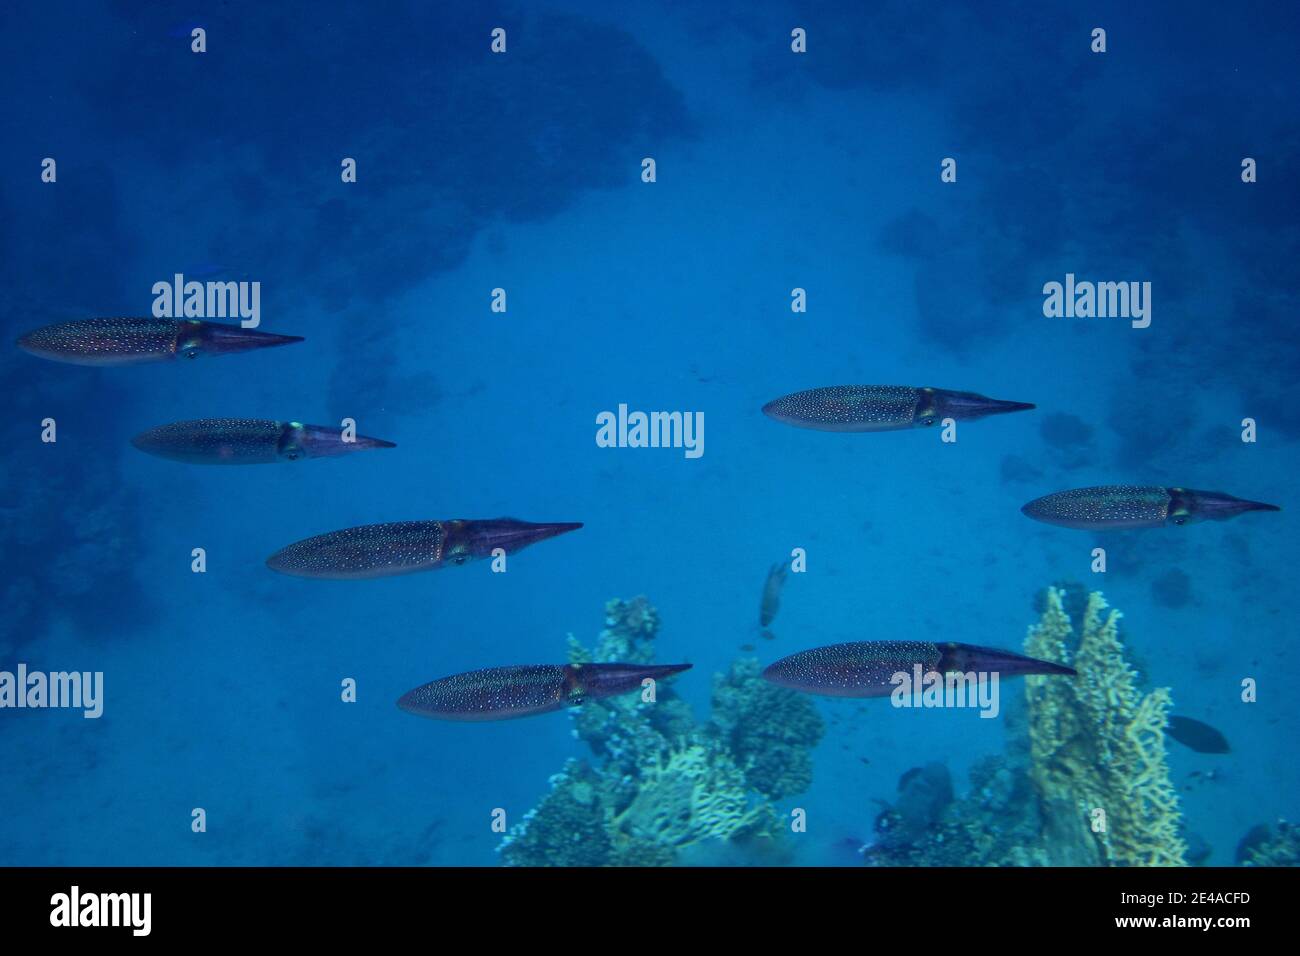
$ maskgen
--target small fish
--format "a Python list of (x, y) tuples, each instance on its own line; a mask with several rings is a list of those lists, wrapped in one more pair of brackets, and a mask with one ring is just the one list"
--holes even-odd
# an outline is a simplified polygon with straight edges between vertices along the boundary
[(268, 333), (237, 325), (189, 319), (181, 320), (132, 317), (81, 320), (54, 324), (26, 333), (17, 340), (17, 346), (33, 355), (64, 363), (91, 366), (121, 366), (172, 360), (181, 357), (193, 359), (203, 355), (222, 355), (301, 342), (303, 337)]
[(1152, 528), (1168, 525), (1182, 525), (1207, 520), (1227, 520), (1248, 511), (1281, 511), (1278, 506), (1241, 499), (1222, 493), (1172, 487), (1115, 485), (1083, 488), (1054, 493), (1031, 501), (1020, 509), (1026, 516), (1049, 524), (1078, 529), (1096, 530)]
[(768, 629), (760, 629), (760, 635), (763, 639), (771, 641), (776, 640), (776, 635)]
[(845, 643), (802, 651), (779, 660), (766, 668), (761, 675), (770, 682), (789, 689), (835, 697), (862, 698), (890, 696), (896, 688), (893, 676), (901, 672), (910, 676), (918, 663), (925, 672), (997, 672), (1003, 678), (1029, 674), (1075, 675), (1077, 671), (1067, 666), (996, 649), (952, 642), (942, 643), (919, 641), (874, 641)]
[(798, 427), (831, 432), (873, 432), (929, 427), (948, 418), (960, 421), (979, 419), (990, 415), (1035, 409), (1033, 404), (992, 399), (976, 393), (924, 387), (863, 385), (848, 385), (817, 388), (794, 393), (771, 401), (762, 407), (763, 413), (776, 420)]
[(1230, 753), (1230, 747), (1226, 737), (1214, 727), (1195, 719), (1176, 715), (1169, 715), (1166, 731), (1170, 737), (1198, 753), (1217, 754)]
[(400, 709), (420, 716), (455, 721), (485, 721), (521, 718), (581, 705), (588, 699), (598, 699), (641, 690), (646, 679), (657, 681), (689, 669), (692, 664), (665, 664), (588, 663), (561, 665), (520, 665), (477, 670), (438, 679), (407, 692), (396, 703)]
[(267, 567), (285, 574), (303, 577), (335, 579), (367, 579), (437, 569), (491, 556), (498, 547), (510, 555), (532, 544), (583, 527), (582, 523), (532, 523), (510, 518), (478, 520), (412, 521), (377, 524), (348, 528), (315, 536), (289, 545), (267, 559)]
[(743, 652), (747, 653), (755, 651), (756, 649), (755, 645), (749, 644), (743, 644), (738, 648)]
[(781, 590), (785, 582), (788, 571), (787, 563), (782, 562), (773, 565), (769, 570), (762, 593), (760, 608), (760, 624), (764, 629), (773, 621), (779, 610)]
[(148, 430), (132, 439), (132, 444), (140, 450), (157, 456), (187, 463), (226, 465), (269, 463), (299, 460), (303, 458), (334, 457), (365, 449), (397, 447), (393, 442), (357, 435), (345, 442), (340, 428), (267, 420), (245, 419), (204, 419), (173, 423)]

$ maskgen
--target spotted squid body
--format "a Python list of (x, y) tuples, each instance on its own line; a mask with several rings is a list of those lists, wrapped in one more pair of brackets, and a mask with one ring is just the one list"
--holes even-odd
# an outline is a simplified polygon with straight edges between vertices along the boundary
[(1075, 670), (1066, 666), (992, 648), (958, 643), (939, 643), (919, 641), (875, 641), (845, 643), (806, 650), (778, 660), (764, 670), (763, 677), (773, 684), (798, 691), (836, 697), (864, 698), (889, 696), (897, 685), (892, 680), (895, 674), (904, 673), (911, 679), (915, 665), (919, 664), (924, 672), (998, 673), (1001, 678), (1032, 674), (1075, 675)]
[(271, 569), (293, 576), (334, 579), (365, 579), (432, 570), (492, 556), (498, 547), (510, 555), (532, 544), (583, 527), (582, 523), (532, 523), (510, 518), (480, 520), (414, 521), (378, 524), (349, 528), (323, 534), (291, 544), (267, 559), (266, 563)]
[(761, 411), (773, 419), (798, 427), (833, 432), (875, 432), (928, 427), (949, 418), (959, 421), (979, 419), (991, 415), (1035, 409), (1033, 404), (992, 399), (976, 393), (923, 387), (864, 385), (848, 385), (817, 388), (794, 393), (768, 402)]
[(235, 325), (190, 319), (181, 320), (140, 317), (99, 318), (54, 324), (26, 333), (17, 340), (17, 346), (34, 355), (59, 362), (91, 366), (119, 366), (241, 352), (303, 341), (302, 337), (268, 333)]
[(1028, 517), (1047, 523), (1076, 529), (1115, 530), (1147, 528), (1185, 524), (1208, 520), (1227, 520), (1249, 511), (1280, 511), (1278, 506), (1242, 499), (1223, 493), (1180, 488), (1117, 485), (1082, 488), (1054, 493), (1029, 502), (1020, 509)]
[(484, 721), (520, 718), (580, 705), (588, 699), (597, 699), (641, 690), (646, 679), (657, 681), (689, 669), (691, 664), (648, 664), (588, 663), (560, 665), (522, 665), (482, 669), (435, 680), (405, 693), (397, 702), (398, 707), (410, 713), (432, 718), (459, 721)]
[(229, 465), (272, 463), (310, 458), (338, 456), (365, 449), (397, 447), (393, 442), (357, 435), (346, 441), (341, 429), (300, 423), (250, 419), (205, 419), (174, 423), (153, 428), (133, 438), (131, 443), (138, 449), (157, 456), (187, 463)]

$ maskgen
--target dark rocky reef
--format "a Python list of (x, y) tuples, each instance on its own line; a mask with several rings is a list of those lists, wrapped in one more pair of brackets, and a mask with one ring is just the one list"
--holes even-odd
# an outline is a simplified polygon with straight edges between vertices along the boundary
[[(653, 702), (634, 694), (588, 701), (571, 712), (575, 735), (590, 747), (590, 760), (571, 760), (550, 780), (551, 789), (528, 815), (511, 829), (498, 851), (506, 865), (665, 865), (688, 860), (693, 863), (767, 861), (785, 858), (779, 846), (785, 834), (771, 801), (806, 790), (812, 779), (811, 753), (825, 730), (821, 719), (809, 699), (771, 686), (760, 679), (757, 661), (745, 658), (715, 677), (711, 719), (700, 723), (668, 682), (658, 685)], [(660, 619), (651, 605), (642, 597), (629, 601), (610, 601), (606, 608), (606, 627), (591, 650), (570, 638), (570, 659), (575, 662), (604, 661), (652, 662)]]

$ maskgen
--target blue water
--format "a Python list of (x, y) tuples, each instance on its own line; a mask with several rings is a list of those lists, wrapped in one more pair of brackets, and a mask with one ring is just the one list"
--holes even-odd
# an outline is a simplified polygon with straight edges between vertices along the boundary
[[(647, 594), (663, 617), (657, 657), (696, 665), (676, 686), (704, 715), (711, 681), (751, 641), (763, 660), (834, 641), (917, 637), (1019, 648), (1039, 588), (1065, 578), (1104, 590), (1153, 684), (1172, 687), (1176, 711), (1213, 723), (1233, 742), (1226, 757), (1170, 749), (1187, 823), (1225, 864), (1251, 825), (1300, 816), (1293, 594), (1300, 252), (1295, 8), (1284, 4), (982, 4), (966, 11), (908, 2), (655, 4), (127, 3), (7, 6), (0, 16), (0, 305), (5, 343), (31, 327), (95, 315), (148, 315), (152, 284), (175, 274), (260, 281), (263, 329), (306, 336), (300, 345), (213, 360), (95, 370), (0, 350), (6, 409), (0, 475), (0, 668), (104, 671), (105, 712), (0, 710), (0, 864), (497, 864), (491, 810), (525, 813), (567, 757), (585, 753), (563, 715), (477, 726), (419, 720), (393, 707), (400, 693), (433, 678), (482, 666), (564, 660), (566, 633), (593, 642), (608, 598)], [(829, 725), (809, 792), (781, 803), (809, 811), (797, 863), (845, 863), (908, 768), (945, 761), (961, 792), (972, 760), (1003, 750), (1008, 722), (825, 700)], [(359, 583), (300, 580), (266, 570), (265, 556), (306, 535), (383, 520), (504, 516), (586, 525), (514, 558), (503, 576), (484, 565)], [(961, 426), (954, 446), (931, 431), (846, 436), (792, 429), (758, 413), (766, 400), (803, 388), (852, 382), (942, 386), (1037, 403), (1039, 410)], [(1216, 489), (1288, 506), (1282, 513), (1108, 538), (1108, 573), (1089, 573), (1093, 536), (1027, 521), (1019, 506), (1050, 490), (1120, 482)], [(141, 455), (128, 438), (167, 421), (220, 415), (356, 423), (398, 449), (276, 467), (202, 468)], [(704, 412), (706, 453), (596, 447), (594, 416), (618, 407)], [(1065, 277), (1152, 282), (1152, 323), (1043, 317), (1042, 285)], [(805, 547), (810, 569), (787, 583), (773, 643), (757, 638), (757, 602), (767, 566)], [(208, 29), (208, 52), (190, 53), (190, 26)], [(1259, 680), (1259, 703), (1238, 702), (1243, 677)], [(492, 27), (508, 28), (507, 54), (489, 53)], [(807, 29), (808, 54), (790, 52), (793, 27)], [(1240, 181), (1242, 157), (1258, 160), (1258, 183)], [(1107, 29), (1107, 53), (1088, 51), (1093, 27)], [(340, 182), (342, 158), (357, 158), (358, 182)], [(940, 182), (942, 158), (957, 158), (958, 182)], [(1258, 419), (1258, 442), (1240, 441), (1242, 418)], [(207, 809), (207, 833), (190, 832), (193, 807)], [(42, 158), (57, 159), (57, 183), (40, 181)], [(39, 441), (43, 418), (57, 420), (57, 443)], [(790, 311), (793, 288), (807, 289), (807, 313)], [(351, 677), (359, 700), (340, 703), (340, 680)], [(490, 311), (495, 287), (507, 289), (508, 312)], [(207, 550), (207, 573), (190, 572), (195, 547)], [(656, 159), (657, 182), (641, 182), (642, 158)]]

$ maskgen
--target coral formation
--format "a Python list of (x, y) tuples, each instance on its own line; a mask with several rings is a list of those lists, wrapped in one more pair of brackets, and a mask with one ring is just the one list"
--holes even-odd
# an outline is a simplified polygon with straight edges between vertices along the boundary
[[(571, 760), (551, 780), (551, 792), (508, 833), (498, 850), (506, 865), (669, 865), (687, 848), (776, 840), (782, 832), (770, 801), (805, 790), (812, 780), (811, 752), (825, 729), (811, 701), (762, 682), (756, 660), (736, 661), (727, 674), (715, 676), (712, 720), (697, 723), (689, 706), (667, 684), (656, 687), (653, 701), (634, 694), (589, 701), (571, 711), (575, 735), (591, 749), (593, 761)], [(576, 663), (599, 661), (651, 662), (660, 622), (655, 610), (643, 596), (629, 601), (613, 600), (606, 605), (606, 627), (591, 651), (569, 636), (569, 659)]]
[(745, 787), (745, 777), (724, 750), (693, 743), (659, 756), (655, 762), (640, 767), (640, 787), (627, 807), (608, 817), (608, 828), (617, 843), (633, 844), (646, 841), (662, 847), (677, 847), (710, 839), (726, 839), (763, 822), (763, 806), (751, 806)]
[(605, 816), (602, 805), (597, 798), (599, 783), (593, 771), (580, 761), (570, 760), (561, 772), (550, 778), (551, 789), (538, 806), (528, 812), (522, 823), (514, 826), (500, 848), (504, 861), (510, 864), (565, 866), (596, 866), (609, 862), (613, 855), (612, 843), (605, 829)]
[(825, 733), (825, 724), (806, 696), (773, 685), (762, 679), (760, 665), (754, 657), (734, 661), (728, 673), (715, 675), (712, 698), (711, 726), (741, 766), (749, 788), (775, 801), (805, 791), (812, 782), (811, 750)]
[[(1072, 663), (1080, 673), (1074, 681), (1058, 681), (1032, 676), (1026, 678), (1032, 758), (1032, 775), (1047, 813), (1061, 831), (1059, 845), (1068, 847), (1087, 846), (1078, 836), (1080, 832), (1094, 841), (1098, 862), (1113, 865), (1184, 865), (1186, 848), (1180, 832), (1181, 818), (1176, 789), (1171, 781), (1165, 755), (1164, 730), (1172, 702), (1167, 688), (1141, 693), (1137, 672), (1128, 664), (1117, 635), (1119, 612), (1108, 607), (1100, 592), (1091, 593), (1077, 634), (1064, 608), (1062, 591), (1052, 588), (1047, 591), (1044, 615), (1025, 641), (1026, 654), (1054, 661)], [(1053, 862), (1072, 863), (1072, 858)]]
[[(1021, 732), (1010, 740), (1007, 755), (985, 758), (972, 767), (970, 792), (956, 800), (946, 769), (936, 765), (911, 770), (900, 779), (898, 799), (886, 804), (876, 820), (876, 841), (863, 851), (867, 863), (877, 865), (1183, 865), (1187, 855), (1176, 792), (1166, 764), (1164, 730), (1171, 704), (1168, 690), (1161, 688), (1142, 694), (1139, 675), (1126, 658), (1118, 636), (1119, 612), (1108, 608), (1102, 594), (1052, 586), (1040, 598), (1041, 621), (1030, 630), (1024, 649), (1030, 656), (1075, 665), (1077, 679), (1027, 675), (1027, 749)], [(1066, 608), (1072, 609), (1080, 623), (1077, 631)]]
[[(1183, 865), (1188, 858), (1177, 794), (1168, 774), (1164, 737), (1171, 701), (1167, 688), (1145, 692), (1119, 638), (1120, 613), (1080, 587), (1050, 587), (1039, 598), (1040, 621), (1030, 629), (1024, 651), (1035, 657), (1074, 665), (1078, 677), (1026, 676), (1026, 712), (1010, 715), (1008, 753), (981, 759), (971, 768), (969, 791), (958, 797), (947, 767), (935, 762), (903, 773), (896, 798), (876, 815), (874, 840), (862, 853), (868, 865)], [(516, 865), (658, 865), (676, 863), (685, 849), (710, 845), (773, 846), (781, 837), (773, 802), (807, 789), (812, 779), (811, 752), (825, 732), (822, 719), (808, 698), (763, 682), (756, 661), (745, 658), (714, 677), (710, 720), (699, 723), (670, 686), (660, 687), (654, 702), (633, 695), (588, 702), (573, 712), (575, 734), (591, 748), (594, 763), (572, 760), (551, 780), (552, 790), (507, 837), (500, 850), (505, 863)], [(608, 603), (605, 629), (591, 652), (570, 637), (570, 659), (576, 661), (653, 661), (659, 618), (644, 598)], [(1295, 829), (1282, 825), (1251, 849), (1250, 860), (1264, 865), (1296, 855)]]
[(1239, 862), (1246, 866), (1300, 866), (1300, 827), (1279, 819), (1275, 829), (1264, 825), (1254, 828), (1239, 850)]
[(988, 756), (975, 763), (970, 772), (970, 790), (964, 797), (954, 800), (951, 778), (943, 764), (933, 764), (906, 772), (899, 781), (899, 796), (894, 804), (886, 804), (875, 820), (876, 840), (863, 851), (868, 866), (1008, 866), (1045, 865), (1050, 861), (1042, 843), (1042, 825), (1036, 792), (1026, 766), (1002, 756)]

